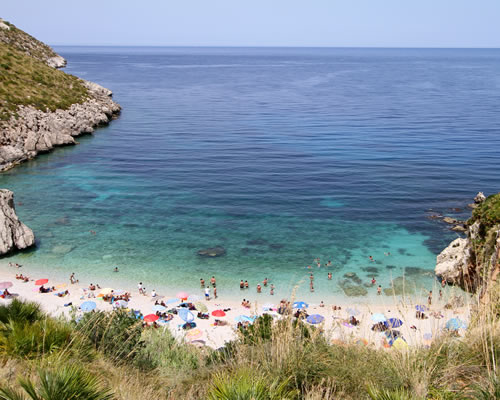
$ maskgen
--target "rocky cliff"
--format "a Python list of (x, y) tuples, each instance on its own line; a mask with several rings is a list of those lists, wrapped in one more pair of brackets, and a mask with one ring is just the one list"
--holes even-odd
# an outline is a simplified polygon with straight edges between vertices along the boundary
[(21, 222), (16, 215), (14, 203), (14, 193), (5, 189), (0, 189), (0, 255), (6, 254), (12, 251), (25, 249), (35, 244), (35, 240), (34, 235), (31, 229)]
[(466, 238), (457, 238), (437, 256), (437, 262), (435, 270), (436, 275), (449, 283), (457, 285), (470, 292), (478, 292), (483, 299), (492, 291), (497, 291), (498, 283), (497, 279), (500, 272), (500, 193), (486, 197), (478, 195), (475, 199), (475, 207), (466, 225)]
[(59, 56), (49, 47), (2, 19), (0, 25), (0, 171), (4, 171), (26, 160), (33, 158), (39, 153), (51, 150), (54, 146), (76, 144), (74, 137), (79, 135), (93, 132), (95, 127), (107, 123), (120, 112), (120, 106), (112, 100), (111, 91), (91, 82), (85, 81), (53, 68), (65, 65), (65, 60)]

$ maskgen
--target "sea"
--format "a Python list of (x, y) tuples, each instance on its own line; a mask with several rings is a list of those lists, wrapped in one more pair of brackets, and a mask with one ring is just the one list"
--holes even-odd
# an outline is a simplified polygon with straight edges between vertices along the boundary
[[(78, 138), (79, 145), (55, 149), (0, 175), (0, 186), (14, 191), (17, 214), (36, 233), (36, 248), (2, 260), (22, 264), (35, 279), (53, 275), (66, 280), (73, 271), (82, 284), (99, 283), (102, 287), (133, 288), (138, 283), (171, 297), (179, 290), (201, 295), (200, 279), (216, 278), (219, 298), (276, 299), (293, 296), (304, 301), (377, 302), (377, 285), (388, 288), (395, 279), (403, 279), (409, 292), (428, 291), (437, 284), (433, 272), (437, 254), (460, 234), (432, 215), (467, 219), (472, 211), (466, 207), (479, 190), (488, 195), (500, 190), (500, 49), (242, 48), (106, 47), (62, 47), (55, 48), (69, 62), (64, 71), (110, 88), (123, 109), (119, 118), (89, 135)], [(213, 258), (197, 255), (200, 249), (223, 247), (225, 254)], [(258, 295), (255, 286), (266, 278), (275, 286), (274, 298), (268, 286)], [(239, 280), (247, 280), (251, 288), (240, 291)], [(310, 287), (310, 273), (314, 274), (314, 293)]]

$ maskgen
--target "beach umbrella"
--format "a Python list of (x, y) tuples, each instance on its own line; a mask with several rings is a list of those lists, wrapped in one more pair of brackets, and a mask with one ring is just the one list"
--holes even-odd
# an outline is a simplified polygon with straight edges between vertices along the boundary
[(203, 334), (203, 333), (200, 329), (196, 328), (191, 330), (186, 333), (186, 338), (190, 340), (195, 340), (200, 338)]
[(389, 318), (384, 324), (390, 328), (397, 328), (403, 325), (403, 321), (397, 318)]
[(35, 285), (39, 286), (48, 283), (48, 279), (40, 279), (36, 281), (35, 280)]
[(238, 324), (239, 322), (244, 323), (244, 322), (253, 323), (255, 319), (255, 317), (251, 317), (244, 315), (238, 315), (235, 319), (235, 320)]
[(102, 295), (108, 295), (115, 291), (111, 288), (105, 288), (103, 289), (98, 293)]
[(182, 291), (176, 294), (176, 297), (182, 300), (183, 299), (187, 299), (189, 296), (190, 295), (186, 292)]
[(161, 305), (155, 305), (152, 307), (152, 311), (155, 312), (162, 312), (166, 310), (166, 307), (165, 307)]
[(417, 311), (424, 312), (426, 311), (426, 307), (423, 305), (416, 305), (416, 307), (415, 307)]
[(144, 317), (144, 321), (149, 322), (154, 322), (158, 320), (160, 318), (155, 314), (149, 314), (145, 316)]
[(172, 299), (168, 299), (168, 300), (164, 302), (167, 304), (172, 304), (179, 303), (181, 300), (178, 298), (170, 298)]
[(323, 322), (324, 318), (322, 315), (316, 314), (312, 314), (314, 315), (309, 315), (306, 319), (307, 322), (311, 324), (317, 324)]
[(96, 307), (96, 303), (92, 301), (86, 301), (80, 305), (80, 309), (84, 312), (88, 312), (94, 310)]
[(114, 307), (119, 308), (127, 308), (128, 306), (128, 302), (124, 300), (118, 300), (113, 303), (113, 305)]
[(198, 302), (194, 304), (196, 309), (197, 310), (203, 313), (207, 312), (208, 310), (207, 306), (203, 303), (202, 302)]
[(193, 321), (194, 319), (195, 318), (193, 313), (187, 309), (186, 308), (182, 308), (178, 310), (178, 314), (180, 318), (184, 321), (188, 323)]
[(298, 301), (300, 302), (294, 302), (293, 304), (293, 308), (302, 309), (308, 308), (308, 304), (302, 301)]
[(359, 315), (360, 313), (360, 311), (354, 308), (347, 308), (347, 310), (346, 310), (349, 315), (354, 316)]
[(403, 350), (408, 349), (409, 346), (408, 345), (404, 339), (400, 337), (397, 337), (392, 344), (392, 347), (397, 349), (399, 350)]
[(196, 295), (190, 295), (187, 297), (187, 301), (191, 302), (192, 303), (193, 303), (201, 300), (200, 296)]
[(377, 322), (375, 323), (381, 322), (385, 322), (387, 319), (384, 315), (380, 313), (376, 313), (371, 316), (372, 321)]
[(458, 330), (463, 328), (463, 329), (467, 328), (467, 326), (466, 322), (463, 321), (458, 318), (451, 318), (446, 324), (446, 329), (454, 331)]
[(4, 282), (0, 282), (0, 289), (4, 290), (9, 288), (13, 286), (13, 283), (11, 282), (6, 281)]
[(226, 316), (226, 313), (222, 310), (216, 310), (211, 313), (211, 314), (216, 317), (222, 317)]

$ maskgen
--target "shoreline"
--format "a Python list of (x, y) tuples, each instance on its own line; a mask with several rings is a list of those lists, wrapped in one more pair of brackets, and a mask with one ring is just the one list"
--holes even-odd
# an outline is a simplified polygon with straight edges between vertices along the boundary
[[(430, 315), (428, 319), (420, 320), (415, 317), (415, 304), (428, 304), (425, 299), (416, 297), (403, 300), (397, 297), (381, 296), (379, 304), (366, 301), (345, 301), (325, 302), (325, 307), (320, 307), (319, 303), (310, 303), (306, 311), (310, 314), (320, 314), (326, 318), (320, 325), (331, 341), (349, 342), (361, 339), (371, 346), (382, 347), (384, 334), (370, 330), (372, 326), (371, 314), (382, 313), (388, 318), (400, 318), (404, 325), (399, 329), (410, 346), (428, 345), (431, 339), (440, 336), (446, 323), (450, 318), (457, 317), (465, 321), (469, 320), (469, 304), (448, 311), (444, 307), (446, 300), (457, 292), (453, 286), (445, 289), (443, 300), (438, 300), (437, 289), (430, 311), (439, 313), (444, 316), (438, 319)], [(97, 297), (89, 299), (86, 295), (86, 287), (85, 283), (72, 284), (56, 278), (32, 267), (9, 267), (8, 262), (2, 261), (0, 265), (0, 281), (9, 281), (14, 284), (8, 291), (21, 299), (39, 302), (43, 309), (51, 315), (68, 317), (72, 308), (63, 306), (70, 302), (77, 307), (86, 300), (96, 301), (97, 310), (109, 311), (113, 310), (112, 305)], [(202, 339), (209, 347), (218, 348), (237, 337), (235, 317), (239, 315), (255, 316), (264, 314), (263, 305), (270, 302), (266, 297), (251, 301), (251, 309), (242, 307), (239, 300), (223, 295), (206, 302), (200, 294), (200, 301), (206, 305), (209, 313), (217, 309), (230, 309), (223, 319), (229, 323), (225, 326), (212, 326), (215, 319), (211, 314), (208, 320), (194, 318), (198, 328), (203, 332)], [(156, 300), (167, 300), (175, 296), (175, 290), (167, 292), (158, 291), (157, 298), (151, 298), (149, 290), (147, 295), (140, 295), (136, 286), (132, 284), (127, 287), (114, 288), (131, 292), (129, 309), (140, 310), (143, 315), (151, 314)], [(49, 281), (46, 287), (56, 287), (56, 291), (68, 290), (70, 294), (61, 298), (51, 293), (39, 294), (33, 280), (47, 277)], [(179, 327), (183, 322), (177, 315), (165, 325), (178, 340), (185, 340), (185, 331)], [(354, 327), (345, 325), (343, 321), (349, 318), (347, 308), (354, 308), (360, 313), (355, 317), (361, 321), (359, 326)], [(30, 277), (29, 283), (14, 278), (21, 273)], [(110, 287), (106, 280), (98, 283), (102, 289)], [(342, 311), (332, 311), (332, 304), (341, 305)], [(275, 295), (272, 303), (277, 307), (281, 298)], [(1, 299), (0, 304), (4, 304), (10, 300)], [(288, 300), (296, 300), (289, 296)], [(96, 289), (95, 296), (100, 292)], [(413, 325), (417, 329), (410, 329)]]

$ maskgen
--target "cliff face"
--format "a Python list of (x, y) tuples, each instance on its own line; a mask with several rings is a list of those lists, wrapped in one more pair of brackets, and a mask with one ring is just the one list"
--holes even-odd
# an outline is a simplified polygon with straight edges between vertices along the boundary
[(30, 247), (36, 242), (32, 230), (20, 221), (17, 216), (15, 210), (13, 196), (14, 198), (13, 192), (5, 189), (0, 189), (0, 255), (6, 254), (12, 251), (24, 249)]
[(93, 132), (95, 127), (107, 123), (120, 112), (120, 106), (112, 100), (110, 91), (94, 83), (85, 81), (53, 68), (65, 65), (65, 60), (59, 56), (49, 47), (3, 20), (0, 23), (0, 171), (4, 171), (26, 160), (33, 158), (39, 153), (51, 150), (54, 146), (76, 144), (74, 137), (83, 134)]
[(487, 296), (489, 292), (497, 290), (498, 282), (498, 276), (500, 272), (500, 193), (486, 198), (482, 197), (476, 202), (477, 206), (473, 211), (472, 216), (467, 222), (466, 238), (459, 238), (455, 240), (437, 256), (437, 262), (435, 271), (436, 275), (449, 283), (455, 284), (470, 292), (480, 292), (481, 297)]

